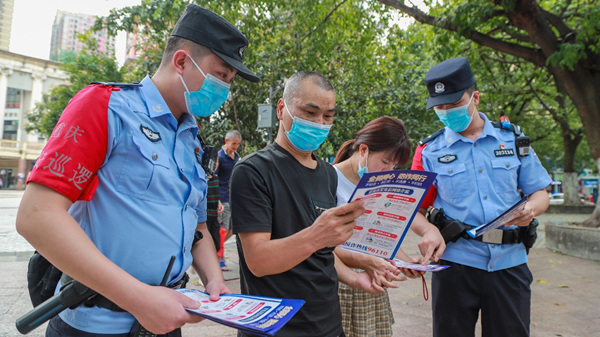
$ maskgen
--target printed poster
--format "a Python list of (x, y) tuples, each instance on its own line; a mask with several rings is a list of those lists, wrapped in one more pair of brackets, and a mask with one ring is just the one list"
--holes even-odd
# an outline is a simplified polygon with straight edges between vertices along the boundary
[(353, 236), (340, 247), (345, 249), (377, 256), (387, 259), (393, 259), (403, 240), (425, 195), (433, 183), (436, 173), (414, 170), (395, 170), (391, 171), (370, 173), (364, 174), (349, 201), (364, 200), (365, 213), (361, 217), (357, 218)]

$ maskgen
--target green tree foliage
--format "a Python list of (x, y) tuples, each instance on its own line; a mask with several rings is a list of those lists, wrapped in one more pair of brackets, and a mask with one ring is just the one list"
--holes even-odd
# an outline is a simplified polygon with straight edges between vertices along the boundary
[(95, 41), (88, 34), (80, 37), (85, 41), (88, 46), (86, 50), (78, 54), (72, 53), (62, 55), (65, 57), (61, 68), (69, 76), (67, 85), (58, 86), (54, 88), (48, 93), (44, 94), (41, 102), (37, 104), (32, 112), (27, 115), (28, 124), (25, 129), (29, 132), (34, 130), (38, 131), (48, 139), (51, 134), (53, 129), (68, 103), (75, 94), (82, 89), (92, 81), (113, 82), (122, 82), (122, 76), (117, 63), (112, 55), (108, 56), (97, 52)]

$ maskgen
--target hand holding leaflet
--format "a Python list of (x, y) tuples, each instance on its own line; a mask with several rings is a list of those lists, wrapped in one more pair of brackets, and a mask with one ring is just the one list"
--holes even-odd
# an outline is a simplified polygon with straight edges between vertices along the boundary
[(468, 235), (474, 238), (484, 234), (489, 231), (505, 224), (511, 221), (516, 217), (516, 213), (523, 210), (528, 199), (527, 195), (499, 216), (487, 224), (485, 224), (467, 231)]
[(429, 272), (436, 272), (451, 267), (448, 265), (437, 265), (433, 264), (423, 265), (419, 263), (412, 263), (397, 259), (394, 259), (394, 263), (395, 263), (397, 267), (401, 268), (412, 269), (420, 271)]
[(218, 301), (210, 301), (208, 293), (193, 289), (178, 289), (176, 290), (201, 303), (200, 307), (195, 309), (191, 308), (185, 308), (189, 312), (204, 317), (215, 322), (235, 328), (241, 331), (262, 336), (272, 336), (286, 324), (298, 311), (304, 304), (305, 300), (293, 299), (286, 299), (247, 295), (237, 294), (221, 294)]

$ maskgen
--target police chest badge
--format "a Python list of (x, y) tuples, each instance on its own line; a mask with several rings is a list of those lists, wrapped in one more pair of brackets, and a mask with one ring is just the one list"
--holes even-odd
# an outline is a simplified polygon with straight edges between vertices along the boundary
[(152, 142), (156, 142), (161, 140), (162, 139), (159, 132), (156, 132), (145, 126), (141, 125), (140, 124), (140, 129), (142, 132), (146, 137), (146, 138)]
[(450, 163), (456, 160), (457, 158), (457, 156), (455, 155), (448, 154), (441, 157), (438, 157), (438, 162), (446, 164)]

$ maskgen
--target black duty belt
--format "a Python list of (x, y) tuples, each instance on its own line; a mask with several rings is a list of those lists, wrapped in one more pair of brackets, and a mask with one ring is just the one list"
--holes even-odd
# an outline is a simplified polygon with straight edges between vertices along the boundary
[[(461, 237), (465, 238), (486, 243), (497, 244), (509, 244), (520, 243), (523, 241), (518, 228), (516, 229), (492, 229), (477, 237), (473, 238), (466, 233)], [(465, 225), (469, 230), (476, 227)]]
[[(82, 304), (87, 307), (91, 307), (96, 306), (108, 309), (112, 311), (121, 312), (125, 311), (117, 305), (105, 297), (98, 294), (91, 299)], [(175, 289), (185, 288), (189, 279), (189, 275), (186, 273), (184, 273), (184, 276), (179, 280), (167, 286), (168, 288)]]

